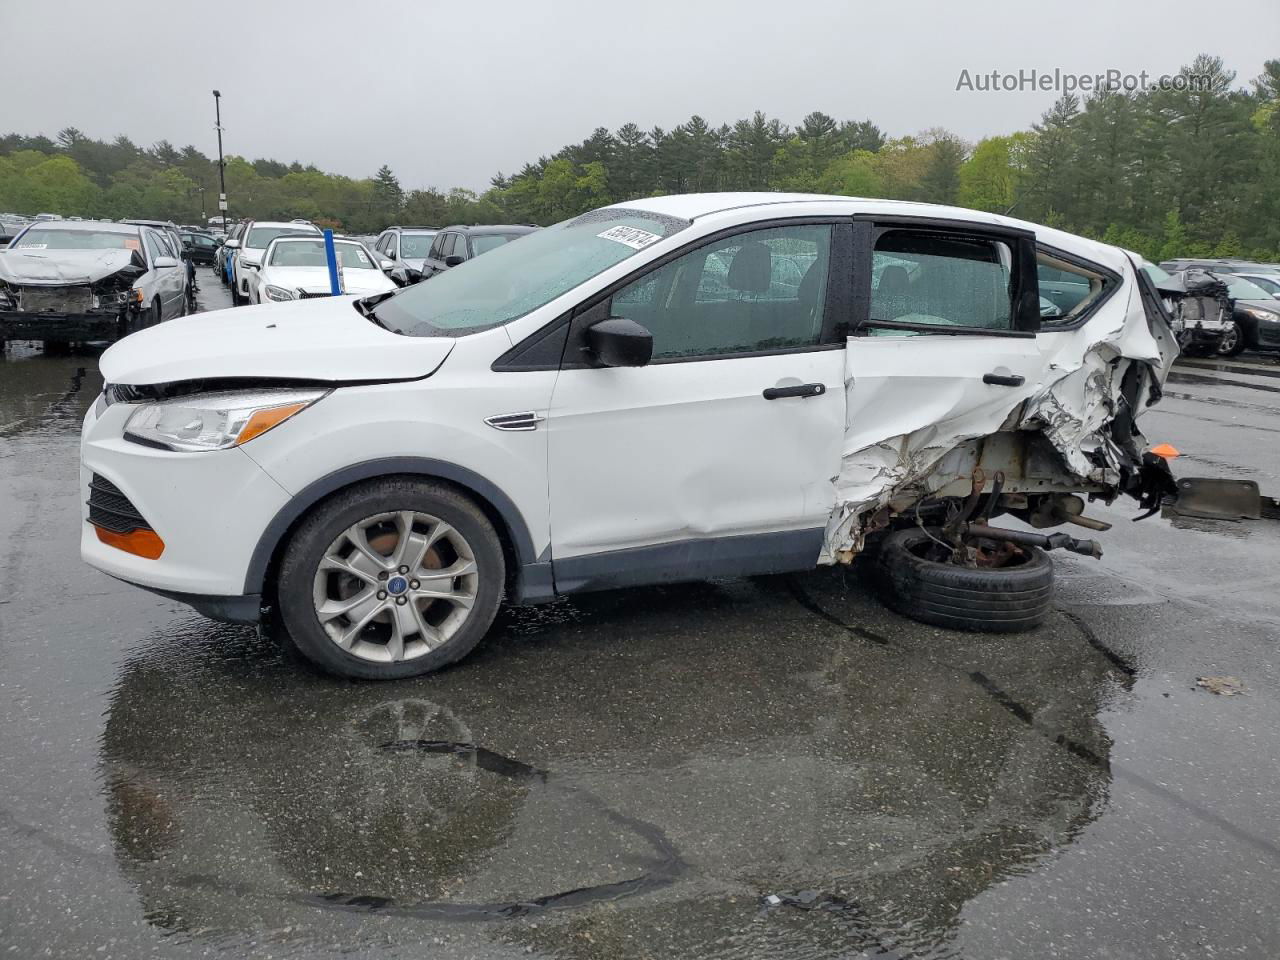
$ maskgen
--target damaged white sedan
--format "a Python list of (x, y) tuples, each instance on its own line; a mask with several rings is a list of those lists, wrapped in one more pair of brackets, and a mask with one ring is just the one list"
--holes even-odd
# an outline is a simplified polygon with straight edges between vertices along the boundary
[(97, 568), (223, 619), (250, 622), (273, 610), (300, 652), (336, 674), (385, 679), (430, 671), (465, 656), (488, 630), (502, 597), (529, 604), (576, 592), (671, 581), (786, 572), (873, 555), (893, 605), (931, 622), (964, 628), (1023, 629), (1043, 618), (1053, 583), (1045, 546), (1097, 554), (1098, 545), (1065, 534), (991, 528), (991, 518), (1011, 513), (1034, 527), (1107, 526), (1083, 515), (1084, 500), (1130, 494), (1150, 511), (1171, 488), (1166, 462), (1149, 452), (1135, 420), (1158, 396), (1177, 349), (1159, 296), (1125, 251), (1058, 231), (975, 211), (898, 202), (777, 194), (710, 194), (639, 200), (594, 211), (525, 237), (420, 285), (376, 296), (288, 302), (182, 320), (131, 336), (102, 356), (105, 392), (83, 425), (84, 558)]

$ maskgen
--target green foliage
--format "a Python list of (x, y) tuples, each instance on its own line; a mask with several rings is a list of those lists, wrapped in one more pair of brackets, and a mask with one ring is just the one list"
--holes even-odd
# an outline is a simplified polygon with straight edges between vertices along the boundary
[[(717, 127), (698, 114), (669, 129), (625, 124), (614, 131), (599, 126), (583, 139), (508, 175), (496, 174), (483, 194), (465, 190), (406, 189), (386, 164), (370, 178), (354, 179), (275, 159), (227, 157), (226, 178), (233, 217), (325, 219), (350, 232), (373, 232), (392, 222), (423, 224), (506, 222), (552, 223), (611, 202), (680, 192), (729, 190), (800, 191), (945, 203), (1004, 213), (1105, 240), (1154, 258), (1248, 254), (1259, 259), (1280, 259), (1280, 60), (1269, 61), (1248, 88), (1240, 88), (1220, 58), (1202, 54), (1180, 72), (1212, 77), (1208, 89), (1134, 92), (1103, 90), (1058, 99), (1030, 129), (985, 138), (972, 147), (942, 127), (890, 139), (870, 120), (840, 120), (815, 109), (793, 128), (762, 113)], [(217, 211), (218, 166), (193, 146), (179, 148), (165, 140), (143, 149), (124, 136), (104, 143), (71, 126), (48, 136), (0, 135), (0, 210), (115, 217), (141, 216), (190, 222)]]

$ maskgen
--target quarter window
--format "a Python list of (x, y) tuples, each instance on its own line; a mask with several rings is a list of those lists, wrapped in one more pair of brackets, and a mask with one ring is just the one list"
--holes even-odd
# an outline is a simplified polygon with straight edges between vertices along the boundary
[(1041, 322), (1044, 327), (1069, 323), (1084, 313), (1103, 295), (1110, 281), (1102, 274), (1056, 258), (1044, 251), (1038, 251), (1037, 258)]
[(906, 230), (888, 230), (876, 239), (873, 256), (869, 333), (895, 336), (932, 333), (928, 327), (1009, 330), (1013, 329), (1012, 252), (1008, 244), (1000, 240), (926, 233)]
[(611, 315), (629, 318), (646, 327), (654, 337), (653, 359), (674, 359), (799, 348), (817, 345), (821, 341), (830, 251), (830, 225), (796, 225), (749, 232), (709, 244), (664, 265), (614, 293)]

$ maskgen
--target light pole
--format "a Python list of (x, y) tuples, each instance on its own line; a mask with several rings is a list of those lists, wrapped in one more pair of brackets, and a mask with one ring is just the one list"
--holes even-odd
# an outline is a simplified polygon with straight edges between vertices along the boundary
[(223, 158), (222, 133), (222, 127), (220, 119), (220, 91), (216, 90), (212, 91), (215, 101), (216, 127), (218, 142), (220, 187), (219, 208), (224, 233), (229, 233), (229, 218), (225, 179), (225, 162)]

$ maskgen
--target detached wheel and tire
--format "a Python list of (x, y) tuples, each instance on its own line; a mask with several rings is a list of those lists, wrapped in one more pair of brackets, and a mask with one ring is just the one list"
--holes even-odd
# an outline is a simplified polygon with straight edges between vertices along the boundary
[(1053, 600), (1054, 571), (1051, 559), (1039, 547), (1022, 547), (1013, 562), (1001, 567), (968, 567), (929, 558), (930, 548), (937, 545), (929, 534), (917, 528), (894, 532), (883, 540), (876, 562), (876, 572), (883, 599), (890, 608), (916, 621), (957, 630), (985, 632), (1019, 632), (1032, 629), (1046, 618)]
[(490, 627), (502, 597), (506, 571), (501, 544), (492, 523), (471, 500), (447, 485), (395, 477), (361, 485), (326, 500), (300, 526), (286, 547), (278, 580), (278, 604), (283, 623), (296, 650), (322, 668), (342, 676), (367, 679), (397, 679), (431, 672), (461, 659), (475, 647)]

